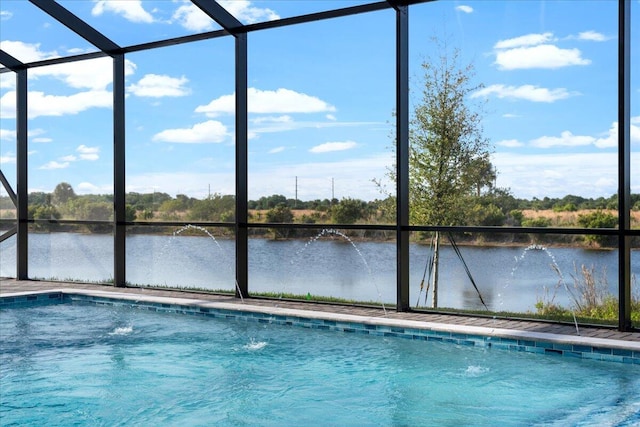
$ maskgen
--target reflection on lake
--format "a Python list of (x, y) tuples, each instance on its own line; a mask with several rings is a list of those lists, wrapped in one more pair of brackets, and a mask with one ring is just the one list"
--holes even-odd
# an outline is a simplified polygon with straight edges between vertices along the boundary
[[(249, 239), (249, 292), (265, 292), (322, 295), (362, 301), (371, 301), (394, 305), (396, 296), (396, 248), (393, 242), (356, 242), (357, 250), (348, 241), (337, 235), (329, 235), (312, 242), (305, 240), (276, 241), (265, 239)], [(555, 302), (571, 306), (564, 285), (555, 290), (561, 278), (550, 266), (555, 262), (568, 286), (572, 288), (576, 268), (594, 266), (599, 276), (604, 268), (611, 293), (617, 294), (617, 251), (552, 248), (548, 250), (527, 250), (523, 247), (460, 247), (462, 254), (488, 307), (493, 310), (518, 311), (535, 311), (536, 300), (545, 296), (546, 288), (549, 300), (555, 295)], [(132, 284), (178, 286), (233, 290), (235, 286), (235, 242), (219, 238), (215, 243), (210, 236), (195, 236), (129, 235), (127, 239), (127, 281)], [(53, 278), (60, 280), (107, 281), (112, 278), (113, 262), (113, 241), (111, 235), (67, 233), (44, 233), (29, 235), (29, 276), (35, 278)], [(463, 265), (449, 246), (441, 246), (440, 261), (439, 307), (484, 309), (466, 274)], [(425, 292), (420, 293), (420, 284), (429, 254), (428, 246), (413, 244), (410, 249), (410, 301), (413, 307), (420, 296), (420, 305), (431, 305), (431, 298), (424, 302)], [(15, 236), (0, 244), (0, 277), (15, 277)], [(632, 275), (640, 276), (640, 257), (636, 250), (632, 254)]]

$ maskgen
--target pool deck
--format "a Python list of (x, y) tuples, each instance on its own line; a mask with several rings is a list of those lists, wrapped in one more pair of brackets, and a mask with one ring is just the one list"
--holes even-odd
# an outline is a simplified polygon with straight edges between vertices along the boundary
[(629, 350), (640, 354), (640, 332), (621, 332), (611, 328), (580, 326), (578, 336), (575, 326), (571, 325), (532, 321), (499, 319), (492, 318), (417, 312), (398, 312), (388, 308), (385, 313), (381, 308), (361, 307), (322, 303), (250, 298), (243, 301), (231, 296), (187, 291), (144, 288), (118, 288), (111, 286), (79, 283), (20, 280), (0, 278), (0, 297), (50, 291), (58, 291), (116, 298), (167, 302), (186, 305), (200, 305), (225, 309), (287, 315), (350, 322), (357, 322), (445, 331), (461, 334), (473, 334), (520, 339), (530, 339), (578, 345), (601, 346)]

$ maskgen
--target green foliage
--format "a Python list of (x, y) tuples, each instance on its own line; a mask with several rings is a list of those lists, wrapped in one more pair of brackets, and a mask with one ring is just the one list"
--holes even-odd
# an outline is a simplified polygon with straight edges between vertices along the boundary
[(617, 226), (618, 219), (616, 216), (609, 213), (598, 210), (598, 211), (588, 213), (579, 215), (577, 221), (580, 226), (586, 228), (616, 228)]
[(563, 205), (559, 205), (557, 204), (553, 206), (553, 211), (556, 212), (574, 212), (578, 210), (576, 205), (572, 203), (568, 203)]
[(221, 195), (216, 193), (206, 199), (194, 201), (187, 217), (189, 220), (200, 221), (216, 221), (223, 222), (224, 218), (229, 219), (231, 212), (231, 218), (234, 218), (235, 206), (235, 197), (230, 195)]
[(136, 217), (136, 211), (131, 204), (126, 204), (125, 209), (125, 221), (130, 222), (131, 222), (135, 221)]
[(517, 226), (521, 225), (524, 220), (524, 216), (522, 211), (520, 210), (515, 209), (510, 211), (509, 212), (508, 217), (509, 217), (511, 221), (510, 225)]
[(143, 194), (135, 192), (131, 192), (126, 194), (126, 203), (130, 204), (138, 211), (150, 210), (151, 211), (156, 211), (161, 204), (164, 202), (172, 199), (170, 195), (166, 193), (159, 192), (147, 193)]
[(28, 208), (28, 217), (32, 219), (60, 219), (61, 215), (59, 211), (53, 206), (49, 205), (30, 205)]
[(54, 205), (58, 206), (63, 205), (69, 201), (74, 199), (77, 197), (71, 185), (65, 182), (61, 182), (54, 188), (53, 194), (52, 201)]
[(481, 204), (475, 204), (470, 210), (468, 214), (468, 223), (472, 225), (481, 226), (500, 226), (504, 224), (506, 217), (500, 208), (493, 204), (491, 204), (484, 206)]
[(522, 226), (525, 227), (549, 227), (551, 224), (551, 220), (547, 218), (541, 217), (535, 217), (537, 218), (533, 218), (523, 219), (521, 222)]
[(287, 206), (287, 198), (282, 195), (274, 195), (276, 194), (266, 197), (262, 197), (257, 201), (249, 203), (249, 208), (252, 209), (265, 210), (274, 208), (279, 205)]
[(333, 222), (337, 224), (352, 224), (358, 221), (363, 215), (365, 211), (366, 203), (359, 199), (343, 198), (340, 202), (331, 208), (331, 217)]
[(32, 205), (48, 205), (52, 204), (51, 198), (51, 194), (50, 193), (40, 192), (31, 192), (28, 196), (29, 204)]
[[(441, 225), (464, 225), (466, 221), (471, 197), (480, 195), (483, 189), (492, 187), (496, 174), (489, 160), (490, 142), (482, 136), (481, 118), (478, 106), (469, 103), (469, 96), (479, 88), (471, 83), (474, 73), (472, 64), (458, 69), (459, 52), (455, 51), (451, 57), (446, 52), (423, 63), (424, 81), (421, 101), (417, 106), (411, 121), (409, 133), (410, 219), (413, 224)], [(395, 170), (392, 174), (395, 181)]]
[(14, 206), (13, 202), (9, 196), (0, 196), (0, 209), (4, 210), (9, 209), (15, 209), (15, 204)]
[[(615, 323), (618, 319), (618, 299), (609, 293), (609, 287), (606, 276), (606, 270), (596, 271), (594, 266), (589, 267), (582, 265), (580, 269), (574, 266), (574, 272), (571, 276), (573, 282), (571, 295), (573, 299), (571, 307), (563, 307), (554, 302), (556, 292), (562, 287), (562, 276), (558, 269), (554, 269), (561, 279), (552, 296), (547, 295), (543, 298), (538, 300), (536, 304), (537, 313), (553, 319), (572, 319), (574, 315), (583, 322), (600, 323)], [(632, 295), (631, 303), (632, 321), (636, 322), (640, 321), (640, 299), (636, 295)]]
[[(616, 228), (618, 223), (618, 219), (616, 216), (606, 212), (598, 210), (598, 211), (588, 213), (579, 215), (577, 221), (579, 226), (585, 228)], [(584, 237), (587, 242), (594, 243), (601, 246), (607, 246), (614, 245), (616, 241), (616, 236), (588, 235)]]
[[(267, 222), (274, 223), (293, 223), (294, 216), (291, 210), (285, 203), (281, 203), (268, 211), (266, 214), (266, 218)], [(288, 237), (289, 233), (289, 229), (274, 228), (270, 229), (273, 234), (275, 239)]]
[(267, 222), (274, 223), (293, 223), (294, 216), (290, 208), (286, 204), (282, 203), (267, 211), (266, 218)]

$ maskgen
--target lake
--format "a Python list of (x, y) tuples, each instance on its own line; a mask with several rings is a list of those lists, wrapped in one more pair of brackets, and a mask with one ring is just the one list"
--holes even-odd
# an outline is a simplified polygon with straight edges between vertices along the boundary
[[(352, 242), (338, 235), (330, 234), (314, 240), (274, 240), (255, 238), (249, 240), (249, 292), (266, 292), (322, 295), (362, 301), (371, 301), (394, 305), (396, 296), (396, 248), (394, 242)], [(535, 302), (542, 298), (571, 307), (567, 289), (574, 293), (574, 278), (582, 265), (594, 267), (597, 275), (605, 277), (611, 292), (617, 295), (617, 251), (574, 248), (478, 247), (469, 246), (460, 250), (486, 304), (491, 310), (524, 312), (535, 311)], [(175, 235), (134, 234), (127, 237), (127, 281), (132, 284), (192, 287), (233, 290), (235, 286), (234, 262), (235, 244), (233, 240), (210, 237), (204, 234), (195, 236)], [(111, 234), (33, 233), (29, 235), (29, 274), (31, 278), (88, 281), (109, 281), (113, 276), (113, 242)], [(440, 262), (439, 307), (482, 309), (482, 304), (466, 273), (463, 265), (450, 246), (441, 246)], [(419, 289), (429, 255), (429, 246), (412, 244), (410, 248), (410, 305), (431, 306), (431, 295), (425, 304), (425, 292)], [(0, 277), (16, 277), (15, 236), (0, 244)], [(637, 278), (640, 274), (640, 251), (632, 251), (632, 272)], [(551, 267), (557, 265), (560, 275)]]

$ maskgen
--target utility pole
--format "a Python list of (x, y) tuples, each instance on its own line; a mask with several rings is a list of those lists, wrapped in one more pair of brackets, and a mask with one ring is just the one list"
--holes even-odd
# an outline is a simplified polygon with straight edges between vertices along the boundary
[(334, 197), (335, 199), (334, 192), (334, 180), (333, 176), (331, 180), (332, 184), (332, 194), (331, 203), (333, 203)]

